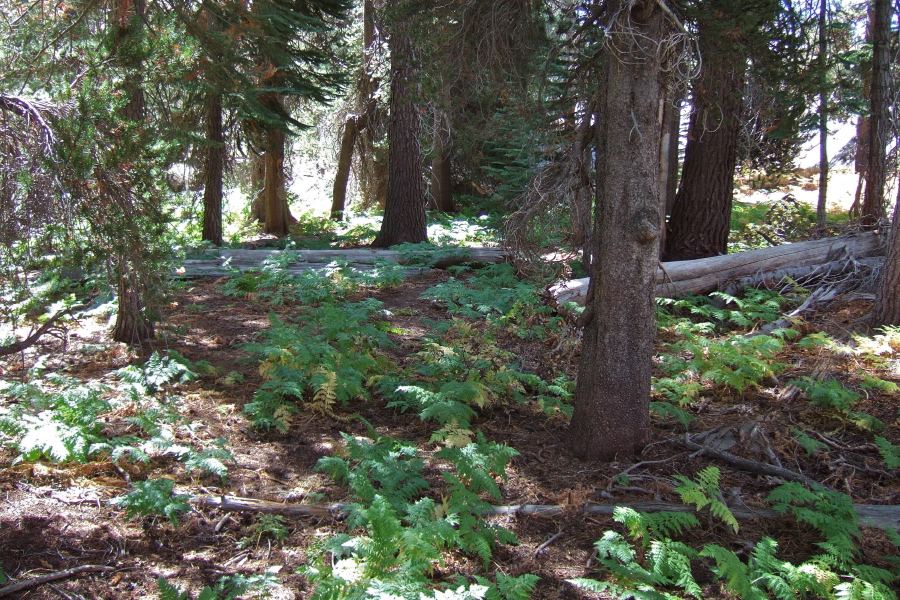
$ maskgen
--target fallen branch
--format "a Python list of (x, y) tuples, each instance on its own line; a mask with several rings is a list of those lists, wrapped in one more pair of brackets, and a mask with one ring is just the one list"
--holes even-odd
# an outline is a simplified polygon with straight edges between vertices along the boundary
[[(217, 496), (201, 497), (197, 496), (188, 500), (192, 504), (229, 511), (274, 514), (290, 517), (342, 517), (348, 512), (350, 504), (341, 503), (325, 504), (290, 504), (231, 496)], [(634, 503), (588, 504), (581, 506), (545, 505), (522, 505), (492, 506), (485, 514), (501, 516), (527, 515), (534, 516), (556, 516), (567, 512), (580, 511), (591, 514), (612, 515), (617, 507), (628, 507), (640, 512), (697, 512), (692, 506), (662, 502), (632, 502)], [(883, 506), (854, 504), (854, 508), (864, 525), (887, 529), (900, 527), (900, 506), (894, 505)], [(763, 518), (776, 519), (784, 516), (772, 509), (728, 507), (737, 519)], [(815, 487), (825, 487), (816, 482)]]
[(45, 333), (51, 329), (56, 322), (65, 316), (75, 311), (85, 309), (90, 306), (90, 302), (84, 304), (70, 307), (59, 312), (53, 316), (36, 331), (23, 340), (0, 346), (0, 357), (23, 351), (37, 343), (37, 342)]
[(693, 442), (687, 433), (683, 439), (675, 440), (678, 444), (688, 449), (707, 456), (721, 460), (735, 467), (755, 473), (779, 478), (804, 484), (813, 487), (833, 491), (831, 488), (802, 474), (773, 465), (737, 456), (728, 452)]
[(36, 577), (11, 584), (0, 589), (0, 598), (10, 594), (37, 587), (46, 583), (75, 576), (83, 573), (94, 572), (108, 573), (116, 570), (114, 567), (95, 565), (85, 565)]

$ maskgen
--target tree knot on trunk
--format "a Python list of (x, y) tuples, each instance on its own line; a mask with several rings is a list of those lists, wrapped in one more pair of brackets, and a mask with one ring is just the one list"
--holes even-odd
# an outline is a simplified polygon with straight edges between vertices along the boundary
[(635, 236), (638, 242), (644, 244), (652, 243), (660, 237), (660, 229), (659, 216), (656, 211), (651, 211), (639, 210), (635, 215), (634, 221), (635, 232)]

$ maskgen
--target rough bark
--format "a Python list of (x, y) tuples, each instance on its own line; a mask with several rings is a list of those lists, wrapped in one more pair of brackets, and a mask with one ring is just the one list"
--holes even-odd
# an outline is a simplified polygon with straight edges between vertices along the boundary
[(202, 240), (211, 242), (214, 246), (221, 246), (223, 242), (222, 224), (223, 180), (225, 153), (222, 113), (222, 98), (218, 92), (213, 91), (209, 93), (207, 100), (206, 127), (206, 140), (208, 144), (206, 156), (204, 194), (203, 201), (204, 212), (203, 217)]
[[(265, 170), (264, 191), (265, 219), (264, 232), (279, 237), (286, 236), (289, 232), (289, 227), (292, 218), (289, 211), (285, 186), (284, 166), (285, 154), (285, 133), (279, 129), (271, 128), (266, 132), (266, 141), (264, 158)], [(281, 100), (274, 94), (268, 94), (264, 101), (273, 112), (281, 112)]]
[(452, 144), (449, 133), (449, 120), (445, 119), (440, 112), (436, 121), (434, 145), (435, 155), (432, 162), (431, 195), (434, 207), (438, 212), (449, 213), (456, 212), (452, 194)]
[(576, 455), (586, 460), (605, 460), (633, 454), (646, 444), (649, 431), (649, 407), (652, 357), (655, 332), (653, 286), (657, 260), (659, 232), (659, 164), (661, 72), (656, 44), (663, 34), (663, 14), (655, 2), (628, 4), (614, 0), (608, 12), (627, 22), (627, 27), (614, 22), (603, 50), (603, 66), (598, 87), (604, 91), (598, 112), (598, 175), (591, 288), (585, 322), (584, 342), (574, 401), (575, 406), (569, 434), (569, 446)]
[(891, 4), (890, 0), (874, 0), (874, 21), (872, 30), (873, 50), (873, 59), (870, 101), (869, 145), (867, 177), (861, 215), (864, 224), (873, 225), (886, 216), (885, 188), (887, 169), (886, 149), (891, 131), (891, 120), (889, 98), (891, 84), (890, 65), (890, 36)]
[(718, 17), (708, 15), (700, 23), (699, 40), (700, 51), (704, 59), (701, 73), (693, 87), (693, 110), (691, 114), (681, 182), (667, 229), (663, 257), (665, 261), (697, 259), (726, 253), (734, 186), (734, 176), (747, 58), (736, 46)]
[[(153, 320), (146, 315), (143, 293), (146, 286), (144, 279), (137, 269), (132, 256), (121, 254), (116, 257), (115, 266), (117, 277), (117, 314), (112, 336), (114, 341), (131, 344), (153, 338), (155, 334)], [(124, 119), (133, 123), (140, 124), (145, 122), (145, 99), (140, 77), (140, 64), (129, 63), (130, 59), (124, 59), (123, 65), (127, 71), (122, 90), (130, 97), (123, 111)], [(122, 40), (126, 40), (143, 26), (144, 0), (119, 0), (116, 5), (116, 27)]]
[(422, 173), (423, 155), (420, 140), (421, 126), (415, 101), (414, 76), (414, 52), (406, 21), (400, 20), (394, 24), (389, 37), (389, 48), (391, 52), (391, 81), (390, 118), (388, 132), (389, 147), (387, 197), (381, 230), (371, 246), (384, 248), (403, 243), (416, 243), (427, 241), (425, 186)]
[(898, 192), (898, 202), (893, 214), (893, 222), (889, 237), (888, 247), (882, 274), (878, 287), (871, 320), (873, 326), (900, 325), (900, 192)]

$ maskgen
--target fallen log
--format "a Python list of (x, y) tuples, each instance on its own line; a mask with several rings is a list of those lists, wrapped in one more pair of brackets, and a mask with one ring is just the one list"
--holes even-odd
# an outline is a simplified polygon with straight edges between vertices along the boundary
[(502, 248), (484, 247), (460, 247), (416, 250), (337, 249), (319, 250), (274, 250), (218, 249), (204, 251), (199, 257), (187, 259), (183, 262), (184, 276), (213, 276), (227, 274), (232, 271), (259, 267), (265, 260), (280, 257), (288, 253), (295, 258), (286, 265), (289, 271), (297, 272), (309, 269), (323, 269), (336, 262), (346, 262), (357, 268), (369, 269), (381, 262), (390, 262), (409, 267), (409, 275), (433, 269), (445, 269), (454, 265), (500, 263), (506, 260), (506, 253)]
[[(799, 278), (825, 266), (838, 270), (849, 259), (865, 259), (884, 255), (886, 238), (883, 234), (868, 232), (784, 245), (689, 261), (662, 262), (656, 274), (656, 297), (673, 297), (692, 294), (706, 294), (722, 289), (734, 294), (744, 287), (778, 280), (784, 277)], [(570, 302), (584, 305), (589, 282), (588, 277), (559, 283), (550, 287), (549, 291), (558, 307)]]
[[(288, 517), (338, 517), (346, 514), (349, 509), (349, 504), (338, 503), (330, 504), (287, 504), (278, 502), (231, 496), (195, 496), (188, 501), (197, 506), (235, 512), (275, 514)], [(629, 507), (641, 512), (658, 512), (662, 511), (685, 512), (697, 512), (693, 507), (682, 504), (659, 502), (633, 502), (635, 503), (586, 504), (582, 506), (574, 505), (526, 505), (492, 506), (486, 513), (492, 515), (519, 515), (556, 516), (567, 512), (580, 511), (591, 514), (612, 515), (616, 507)], [(886, 529), (895, 529), (900, 527), (900, 505), (875, 505), (853, 504), (862, 525)], [(729, 507), (733, 514), (740, 519), (758, 518), (777, 519), (783, 515), (769, 508)]]

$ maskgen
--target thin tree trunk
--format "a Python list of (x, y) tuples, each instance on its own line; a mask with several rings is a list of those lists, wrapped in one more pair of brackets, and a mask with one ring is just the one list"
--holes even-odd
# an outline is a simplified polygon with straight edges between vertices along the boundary
[(403, 243), (416, 243), (427, 241), (425, 186), (422, 174), (423, 156), (420, 140), (421, 128), (418, 111), (413, 99), (416, 92), (412, 80), (414, 75), (412, 42), (408, 33), (408, 21), (402, 20), (396, 22), (389, 38), (389, 46), (391, 53), (391, 81), (390, 118), (388, 134), (389, 146), (387, 197), (382, 228), (371, 246), (384, 248)]
[(873, 64), (870, 100), (870, 128), (867, 180), (861, 215), (864, 224), (873, 225), (885, 217), (886, 150), (891, 129), (889, 94), (891, 82), (890, 69), (890, 36), (891, 4), (890, 0), (874, 0), (874, 22), (872, 30), (873, 48)]
[(253, 197), (251, 201), (250, 218), (264, 225), (266, 221), (265, 198), (265, 159), (264, 154), (257, 154), (253, 153), (251, 157), (251, 186)]
[(590, 300), (584, 314), (585, 332), (568, 443), (575, 455), (588, 460), (605, 460), (634, 454), (648, 442), (650, 390), (655, 329), (654, 278), (658, 259), (659, 219), (660, 120), (661, 70), (656, 46), (663, 33), (663, 13), (655, 3), (624, 4), (623, 0), (613, 0), (608, 14), (618, 14), (622, 22), (613, 23), (603, 50), (602, 74), (598, 86), (603, 100), (599, 103), (597, 192)]
[(820, 168), (817, 210), (817, 224), (819, 228), (825, 228), (827, 217), (827, 194), (829, 167), (827, 151), (828, 125), (828, 94), (824, 85), (827, 72), (827, 55), (828, 49), (827, 26), (827, 0), (820, 0), (819, 29), (819, 53), (821, 85), (819, 100), (819, 123), (820, 155), (819, 164)]
[(353, 150), (360, 130), (365, 128), (365, 115), (349, 115), (345, 123), (337, 164), (337, 169), (333, 189), (332, 202), (330, 217), (337, 221), (342, 221), (346, 206), (347, 187), (351, 170)]
[(382, 41), (375, 27), (376, 12), (374, 0), (365, 0), (363, 4), (364, 10), (363, 23), (364, 27), (363, 44), (364, 62), (358, 83), (358, 93), (361, 105), (366, 115), (367, 127), (358, 135), (359, 179), (362, 195), (363, 207), (368, 208), (376, 207), (383, 209), (386, 203), (388, 170), (388, 155), (383, 143), (385, 133), (384, 120), (384, 112), (376, 96), (378, 81), (373, 75), (377, 68), (376, 54)]
[(700, 50), (704, 59), (702, 75), (694, 82), (693, 109), (690, 121), (686, 151), (680, 187), (668, 226), (663, 257), (667, 261), (698, 259), (727, 253), (727, 245), (733, 196), (735, 170), (746, 65), (746, 58), (719, 23), (710, 22), (708, 18), (700, 24)]
[[(116, 257), (115, 267), (117, 294), (117, 314), (112, 336), (114, 341), (131, 344), (135, 344), (155, 336), (153, 320), (147, 315), (144, 299), (145, 283), (135, 264), (135, 257), (121, 254)], [(124, 90), (130, 97), (122, 112), (126, 120), (140, 124), (145, 122), (145, 98), (140, 76), (140, 64), (126, 64), (122, 65), (128, 70), (123, 86)], [(120, 0), (117, 4), (117, 26), (123, 40), (132, 33), (131, 28), (141, 28), (143, 23), (144, 0)]]
[(223, 242), (222, 221), (223, 187), (223, 177), (225, 154), (222, 113), (222, 98), (218, 92), (213, 91), (208, 94), (206, 119), (207, 133), (207, 153), (205, 169), (205, 181), (203, 202), (204, 208), (203, 219), (202, 240), (211, 242), (214, 246), (221, 246)]
[(436, 124), (435, 141), (435, 156), (432, 163), (432, 195), (436, 210), (443, 213), (452, 213), (456, 211), (452, 195), (452, 146), (449, 133), (445, 127), (449, 127), (449, 122), (439, 114)]
[(284, 187), (285, 134), (281, 130), (273, 129), (268, 132), (268, 137), (265, 155), (265, 183), (264, 192), (266, 216), (264, 232), (279, 237), (286, 236), (289, 232), (289, 215)]
[(661, 235), (659, 246), (661, 250), (665, 248), (666, 225), (667, 219), (674, 205), (677, 189), (678, 157), (680, 126), (681, 98), (674, 98), (677, 93), (676, 89), (668, 89), (661, 105), (662, 134), (660, 142), (660, 211)]

